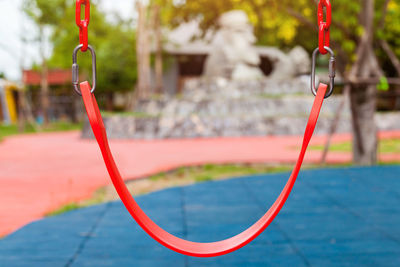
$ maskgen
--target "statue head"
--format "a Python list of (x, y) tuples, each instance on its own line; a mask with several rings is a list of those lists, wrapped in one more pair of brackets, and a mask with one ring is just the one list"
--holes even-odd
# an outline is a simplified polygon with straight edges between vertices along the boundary
[(213, 48), (207, 60), (205, 71), (206, 76), (213, 77), (226, 77), (234, 79), (250, 79), (263, 77), (258, 65), (260, 64), (260, 57), (257, 51), (253, 45), (256, 41), (256, 37), (253, 33), (253, 28), (249, 21), (247, 14), (243, 11), (239, 10), (234, 10), (226, 13), (222, 14), (219, 20), (219, 28), (215, 34), (212, 44)]
[(256, 41), (254, 36), (252, 32), (253, 32), (252, 27), (250, 23), (247, 15), (244, 11), (240, 10), (232, 10), (221, 15), (219, 19), (219, 25), (221, 29), (229, 30), (233, 32), (235, 31), (242, 32), (250, 32), (253, 37), (252, 43)]
[(253, 32), (253, 28), (249, 21), (247, 14), (241, 10), (234, 10), (228, 12), (221, 15), (219, 22), (220, 30), (216, 33), (220, 35), (220, 38), (216, 37), (215, 41), (216, 40), (221, 38), (223, 40), (218, 40), (218, 42), (223, 42), (226, 49), (226, 55), (228, 59), (235, 63), (244, 63), (252, 65), (259, 65), (260, 60), (258, 55), (252, 46), (256, 42), (256, 38)]

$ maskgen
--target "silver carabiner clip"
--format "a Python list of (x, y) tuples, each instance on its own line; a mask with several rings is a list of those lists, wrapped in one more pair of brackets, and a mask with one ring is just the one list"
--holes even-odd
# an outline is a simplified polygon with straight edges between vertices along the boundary
[[(329, 66), (329, 74), (330, 82), (329, 89), (325, 96), (325, 98), (327, 98), (332, 95), (334, 87), (334, 82), (336, 74), (336, 67), (335, 65), (336, 61), (334, 53), (330, 47), (324, 46), (325, 50), (326, 50), (330, 53)], [(319, 48), (316, 48), (313, 53), (312, 57), (312, 61), (311, 82), (311, 90), (312, 92), (316, 97), (317, 93), (317, 88), (315, 83), (316, 69), (316, 62), (317, 56), (320, 52), (319, 53)]]
[[(72, 83), (74, 87), (74, 89), (80, 96), (81, 94), (79, 83), (79, 66), (77, 63), (77, 55), (78, 51), (82, 48), (83, 44), (80, 44), (74, 49), (72, 59), (73, 57), (72, 74)], [(88, 46), (88, 50), (90, 50), (92, 57), (92, 84), (91, 93), (95, 92), (96, 86), (97, 73), (96, 68), (96, 54), (94, 49), (89, 44)]]

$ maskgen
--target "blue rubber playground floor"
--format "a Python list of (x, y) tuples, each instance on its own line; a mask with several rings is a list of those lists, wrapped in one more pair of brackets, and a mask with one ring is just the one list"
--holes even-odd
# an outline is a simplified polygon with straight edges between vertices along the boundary
[[(306, 171), (302, 172), (286, 205), (268, 229), (252, 243), (238, 251), (222, 257), (205, 259), (183, 256), (165, 248), (145, 234), (133, 220), (120, 202), (115, 202), (78, 210), (32, 223), (0, 241), (0, 266), (206, 266), (400, 266), (400, 166), (332, 169)], [(137, 199), (144, 209), (157, 223), (175, 235), (194, 241), (215, 241), (235, 235), (253, 223), (268, 209), (279, 193), (288, 177), (286, 173), (282, 174), (246, 177), (165, 190), (142, 196)]]

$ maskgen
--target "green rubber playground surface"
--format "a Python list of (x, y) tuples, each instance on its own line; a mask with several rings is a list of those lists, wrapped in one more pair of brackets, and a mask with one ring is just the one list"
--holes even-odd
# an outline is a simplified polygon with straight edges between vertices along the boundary
[[(400, 266), (400, 166), (380, 166), (368, 168), (348, 168), (305, 171), (301, 173), (292, 193), (282, 211), (268, 229), (249, 245), (226, 256), (205, 259), (183, 256), (163, 247), (149, 237), (133, 220), (120, 202), (113, 202), (74, 211), (32, 223), (0, 241), (0, 266), (205, 266)], [(194, 241), (215, 241), (230, 237), (249, 227), (269, 208), (283, 187), (289, 174), (258, 175), (228, 180), (202, 183), (190, 186), (169, 189), (138, 197), (138, 202), (154, 221), (173, 234)]]

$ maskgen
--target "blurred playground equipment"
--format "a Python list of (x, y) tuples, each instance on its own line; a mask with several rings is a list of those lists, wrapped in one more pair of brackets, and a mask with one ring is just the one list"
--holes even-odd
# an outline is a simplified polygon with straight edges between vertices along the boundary
[[(69, 70), (57, 69), (52, 69), (47, 72), (47, 83), (49, 87), (49, 106), (48, 115), (51, 120), (63, 119), (67, 118), (71, 121), (78, 122), (78, 114), (80, 109), (77, 106), (74, 96), (70, 91), (69, 82), (71, 79), (71, 73)], [(42, 81), (41, 73), (39, 71), (31, 70), (24, 70), (22, 77), (23, 83), (26, 88), (26, 97), (31, 105), (31, 110), (32, 114), (36, 119), (43, 115), (42, 107), (40, 96), (41, 96), (40, 89)]]
[(21, 87), (14, 83), (4, 79), (0, 79), (0, 122), (7, 124), (9, 124), (17, 122), (18, 116), (18, 91), (21, 90)]

